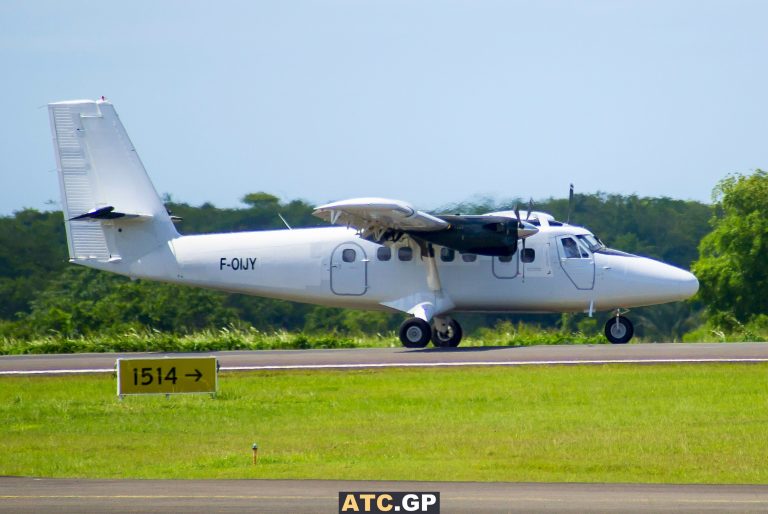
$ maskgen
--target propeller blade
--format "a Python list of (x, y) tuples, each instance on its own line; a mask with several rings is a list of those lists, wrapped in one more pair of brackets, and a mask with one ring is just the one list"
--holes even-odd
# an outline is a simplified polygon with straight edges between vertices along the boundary
[(533, 200), (534, 199), (530, 198), (526, 217), (525, 221), (528, 221), (532, 211), (533, 207)]

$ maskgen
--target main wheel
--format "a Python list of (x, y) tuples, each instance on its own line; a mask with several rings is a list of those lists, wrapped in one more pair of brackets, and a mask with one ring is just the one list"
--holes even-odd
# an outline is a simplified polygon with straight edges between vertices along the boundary
[(633, 337), (634, 331), (634, 327), (627, 317), (617, 316), (609, 319), (605, 326), (605, 335), (610, 342), (614, 344), (625, 344)]
[(409, 318), (401, 324), (399, 332), (399, 337), (403, 345), (408, 348), (424, 348), (428, 343), (431, 336), (431, 328), (429, 323), (419, 318)]
[(459, 345), (463, 335), (461, 327), (455, 320), (451, 319), (448, 323), (447, 330), (444, 332), (439, 332), (434, 324), (432, 328), (432, 341), (435, 347), (456, 347)]

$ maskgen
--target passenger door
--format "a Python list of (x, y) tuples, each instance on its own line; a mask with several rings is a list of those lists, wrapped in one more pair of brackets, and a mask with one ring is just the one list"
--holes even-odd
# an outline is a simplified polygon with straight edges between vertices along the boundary
[(518, 256), (520, 252), (516, 252), (512, 256), (493, 257), (492, 264), (492, 272), (495, 277), (501, 279), (510, 279), (514, 278), (518, 275), (519, 267), (518, 265), (519, 261)]
[(333, 251), (330, 268), (330, 287), (332, 292), (337, 295), (353, 295), (357, 296), (364, 295), (367, 289), (367, 268), (368, 260), (362, 247), (354, 243), (345, 243), (340, 245)]

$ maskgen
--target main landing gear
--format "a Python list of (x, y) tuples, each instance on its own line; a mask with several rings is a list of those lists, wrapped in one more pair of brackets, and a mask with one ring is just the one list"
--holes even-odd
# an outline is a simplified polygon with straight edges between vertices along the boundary
[(634, 332), (634, 328), (630, 320), (619, 313), (617, 315), (609, 319), (606, 323), (604, 331), (606, 337), (612, 344), (626, 344), (633, 336)]
[(402, 323), (399, 332), (399, 336), (403, 345), (408, 348), (425, 348), (431, 339), (434, 346), (442, 348), (458, 346), (463, 335), (461, 327), (458, 322), (450, 318), (434, 318), (432, 325), (422, 319), (413, 317), (406, 320)]

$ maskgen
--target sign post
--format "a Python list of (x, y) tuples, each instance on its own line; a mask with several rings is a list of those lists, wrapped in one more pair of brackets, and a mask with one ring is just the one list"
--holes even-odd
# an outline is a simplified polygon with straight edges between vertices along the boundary
[(117, 360), (117, 393), (120, 398), (126, 395), (155, 394), (175, 394), (206, 393), (216, 395), (218, 384), (218, 363), (216, 357), (180, 357), (178, 358), (122, 358)]

